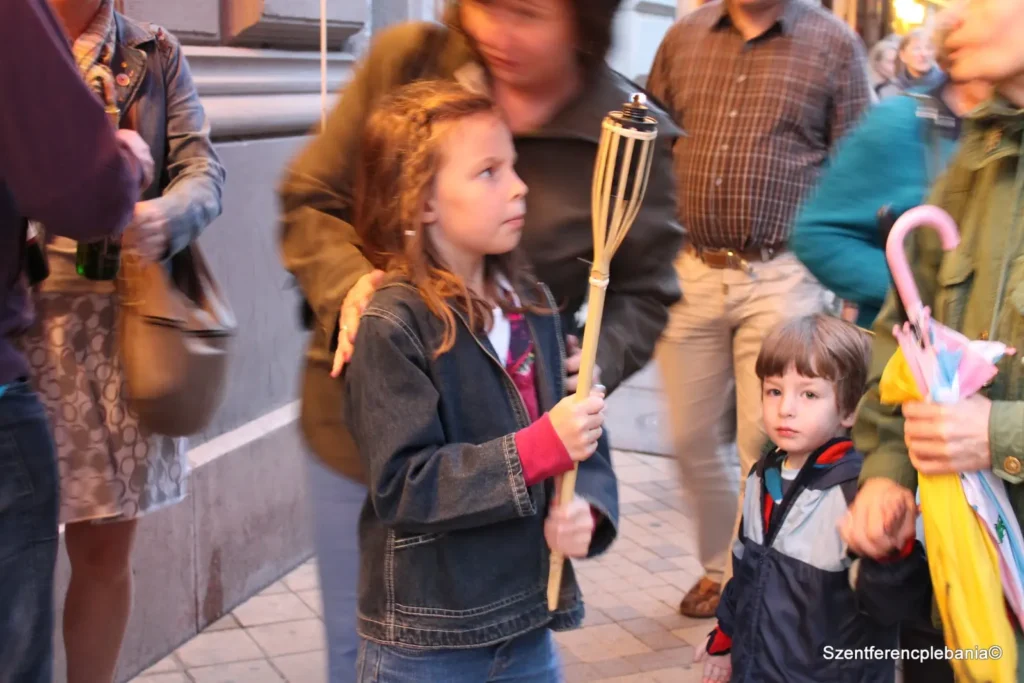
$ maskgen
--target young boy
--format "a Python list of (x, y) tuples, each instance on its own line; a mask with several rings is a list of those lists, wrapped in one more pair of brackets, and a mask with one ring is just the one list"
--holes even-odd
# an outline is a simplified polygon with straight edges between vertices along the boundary
[(717, 611), (718, 623), (696, 661), (704, 661), (704, 681), (756, 681), (760, 683), (805, 683), (826, 681), (891, 682), (896, 672), (892, 659), (868, 659), (851, 651), (857, 648), (894, 648), (897, 640), (895, 626), (882, 626), (858, 610), (857, 599), (848, 582), (849, 557), (837, 527), (856, 491), (862, 460), (848, 437), (858, 402), (865, 388), (871, 347), (867, 334), (850, 323), (823, 314), (788, 321), (771, 332), (764, 340), (755, 368), (762, 384), (763, 421), (774, 448), (754, 466), (747, 479), (742, 520), (733, 552), (734, 575), (725, 588)]

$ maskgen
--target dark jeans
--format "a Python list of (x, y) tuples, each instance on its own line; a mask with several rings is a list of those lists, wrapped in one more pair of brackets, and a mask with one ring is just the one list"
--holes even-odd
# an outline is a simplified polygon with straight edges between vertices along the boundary
[(53, 581), (58, 541), (58, 478), (55, 452), (48, 423), (38, 398), (25, 383), (8, 384), (0, 398), (0, 683), (49, 683), (52, 679), (52, 637), (54, 628)]
[(415, 650), (402, 647), (382, 645), (363, 639), (360, 644), (357, 666), (358, 683), (562, 683), (560, 662), (551, 631), (541, 628), (495, 646), (456, 650)]
[[(923, 661), (903, 660), (903, 683), (954, 683), (953, 670), (948, 662), (940, 660), (927, 660)], [(945, 648), (945, 644), (942, 632), (927, 624), (904, 622), (900, 627), (900, 647), (911, 650), (918, 649)]]

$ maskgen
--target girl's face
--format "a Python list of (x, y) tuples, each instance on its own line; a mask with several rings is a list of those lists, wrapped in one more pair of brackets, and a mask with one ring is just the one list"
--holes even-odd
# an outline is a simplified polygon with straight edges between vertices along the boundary
[(900, 52), (900, 58), (910, 72), (912, 76), (919, 76), (928, 72), (932, 67), (934, 59), (934, 54), (928, 41), (921, 38), (913, 38)]
[(464, 277), (475, 270), (483, 256), (507, 253), (518, 245), (524, 223), (526, 187), (514, 170), (515, 154), (511, 133), (505, 124), (494, 114), (480, 114), (461, 120), (449, 132), (441, 146), (440, 163), (433, 187), (424, 212), (423, 223), (446, 266), (457, 274)]
[(1024, 0), (973, 0), (959, 3), (947, 9), (948, 32), (945, 36), (944, 46), (951, 64), (950, 76), (957, 81), (982, 80), (996, 86), (1024, 75), (1024, 40), (1020, 40), (1024, 32)]
[(524, 89), (544, 87), (562, 80), (569, 80), (577, 66), (575, 24), (569, 0), (461, 0), (460, 17), (463, 28), (477, 46), (493, 78), (504, 85)]

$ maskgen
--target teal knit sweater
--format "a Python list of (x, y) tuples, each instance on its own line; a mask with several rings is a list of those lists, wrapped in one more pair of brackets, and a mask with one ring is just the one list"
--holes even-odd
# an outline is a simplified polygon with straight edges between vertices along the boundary
[[(840, 142), (816, 189), (800, 211), (790, 243), (792, 250), (818, 280), (844, 300), (855, 302), (859, 308), (858, 325), (869, 329), (880, 308), (891, 282), (878, 227), (878, 211), (889, 204), (895, 217), (922, 203), (928, 192), (928, 156), (931, 152), (926, 141), (929, 122), (917, 116), (919, 101), (909, 96), (899, 96), (884, 100), (869, 110), (858, 125)], [(955, 141), (941, 135), (940, 149), (943, 168), (955, 149)]]

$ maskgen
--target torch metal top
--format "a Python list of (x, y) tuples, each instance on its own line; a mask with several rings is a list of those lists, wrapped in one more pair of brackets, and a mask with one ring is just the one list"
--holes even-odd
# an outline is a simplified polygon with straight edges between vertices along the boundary
[(608, 115), (615, 120), (617, 124), (625, 128), (647, 132), (655, 132), (657, 128), (657, 122), (649, 113), (646, 96), (642, 93), (634, 93), (630, 101), (624, 104), (621, 110), (612, 112)]

